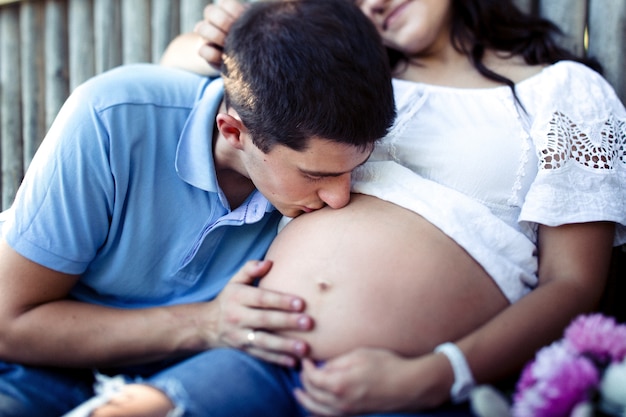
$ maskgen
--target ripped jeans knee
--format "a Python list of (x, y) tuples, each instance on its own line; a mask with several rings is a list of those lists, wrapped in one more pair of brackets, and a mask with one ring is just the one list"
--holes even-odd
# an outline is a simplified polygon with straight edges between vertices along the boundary
[(96, 388), (98, 395), (65, 417), (88, 417), (90, 412), (101, 406), (131, 383), (145, 384), (158, 389), (166, 395), (174, 406), (167, 417), (236, 417), (240, 416), (273, 417), (280, 415), (297, 417), (306, 415), (291, 393), (299, 383), (298, 375), (295, 370), (268, 363), (235, 349), (214, 349), (202, 353), (163, 369), (150, 377), (132, 380), (122, 377), (106, 377), (100, 374)]

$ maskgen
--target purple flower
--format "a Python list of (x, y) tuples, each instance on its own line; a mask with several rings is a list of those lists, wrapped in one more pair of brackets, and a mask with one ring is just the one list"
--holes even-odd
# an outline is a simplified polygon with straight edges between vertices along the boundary
[(564, 343), (558, 342), (540, 350), (537, 354), (534, 362), (529, 363), (524, 370), (516, 389), (512, 411), (513, 417), (568, 417), (576, 405), (587, 400), (593, 391), (597, 388), (600, 378), (599, 372), (591, 361), (583, 356), (579, 356)]
[(595, 360), (602, 364), (607, 364), (607, 362), (621, 362), (626, 356), (626, 325), (617, 324), (613, 317), (606, 317), (601, 314), (592, 314), (585, 316), (580, 316), (571, 323), (566, 330), (564, 338), (571, 348), (580, 354), (590, 355)]

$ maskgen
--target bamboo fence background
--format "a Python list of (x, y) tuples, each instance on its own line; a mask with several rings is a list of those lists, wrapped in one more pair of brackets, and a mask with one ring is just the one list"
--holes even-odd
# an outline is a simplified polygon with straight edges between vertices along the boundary
[[(168, 43), (179, 33), (191, 31), (196, 22), (202, 18), (202, 12), (209, 0), (0, 0), (0, 165), (1, 169), (0, 194), (0, 210), (10, 206), (24, 173), (50, 124), (68, 95), (76, 86), (92, 76), (119, 65), (138, 62), (158, 62)], [(601, 61), (605, 68), (605, 75), (619, 93), (622, 101), (626, 101), (626, 54), (624, 44), (626, 37), (626, 0), (515, 0), (522, 8), (549, 17), (559, 24), (567, 36), (563, 40), (567, 46), (578, 52), (587, 52)]]
[(196, 22), (201, 20), (203, 9), (211, 0), (23, 0), (0, 6), (0, 102), (1, 208), (5, 209), (11, 204), (26, 168), (62, 104), (73, 89), (90, 77), (119, 65), (140, 62), (158, 62), (168, 43), (179, 33), (191, 31)]

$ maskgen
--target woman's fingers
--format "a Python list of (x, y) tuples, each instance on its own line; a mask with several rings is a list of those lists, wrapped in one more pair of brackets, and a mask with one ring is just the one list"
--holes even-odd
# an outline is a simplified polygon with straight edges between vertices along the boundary
[(199, 55), (215, 68), (220, 68), (222, 61), (222, 52), (226, 36), (235, 20), (244, 12), (245, 6), (236, 0), (222, 0), (217, 3), (206, 6), (204, 10), (204, 19), (196, 25), (194, 32), (204, 39), (205, 43), (198, 50)]

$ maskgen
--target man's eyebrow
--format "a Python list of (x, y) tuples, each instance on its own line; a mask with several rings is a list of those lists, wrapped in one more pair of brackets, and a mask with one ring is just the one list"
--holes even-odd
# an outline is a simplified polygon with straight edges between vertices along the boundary
[[(299, 170), (304, 174), (317, 177), (338, 177), (344, 175), (344, 174), (352, 172), (354, 170), (351, 170), (343, 172), (330, 172), (316, 171), (312, 171), (300, 168)], [(369, 157), (368, 157), (361, 163), (354, 168), (355, 169), (363, 165), (368, 161)]]
[[(348, 172), (329, 172), (315, 171), (311, 171), (303, 169), (300, 169), (300, 172), (307, 175), (317, 177), (338, 177)], [(350, 172), (352, 171), (347, 171)]]

